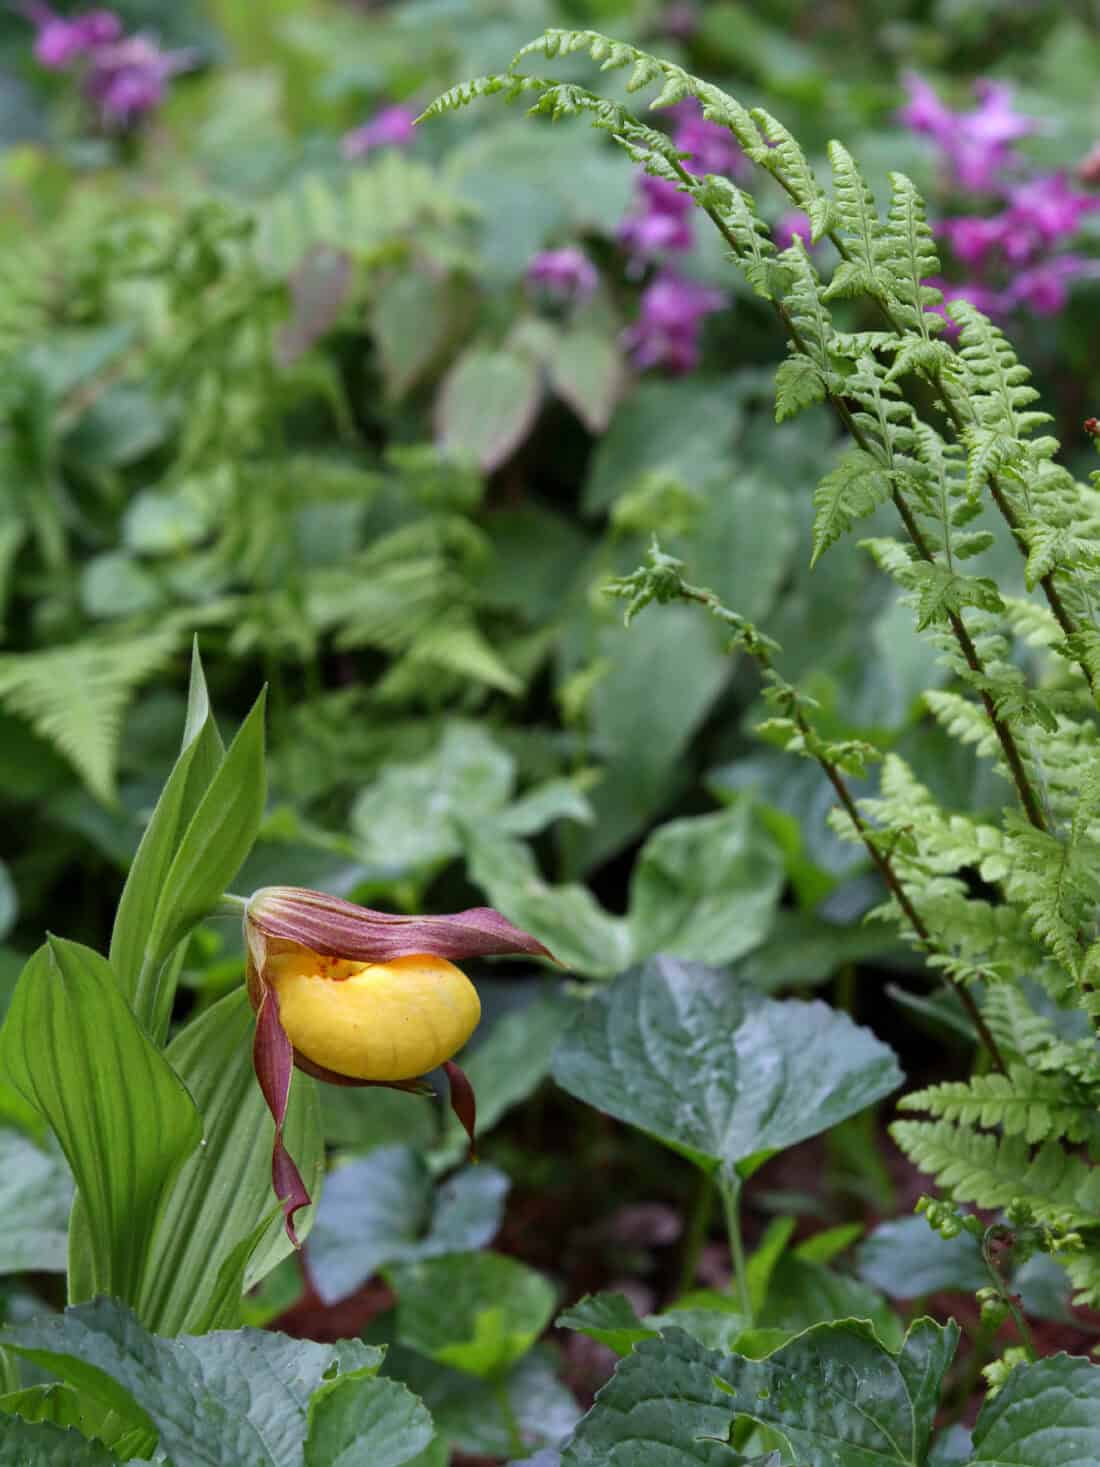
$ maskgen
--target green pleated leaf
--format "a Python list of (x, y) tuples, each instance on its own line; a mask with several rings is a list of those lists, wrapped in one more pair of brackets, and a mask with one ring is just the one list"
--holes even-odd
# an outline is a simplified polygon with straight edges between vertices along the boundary
[(628, 1354), (639, 1341), (654, 1337), (658, 1331), (648, 1328), (638, 1317), (633, 1306), (623, 1293), (602, 1291), (594, 1295), (587, 1295), (557, 1317), (556, 1326), (579, 1332), (607, 1346), (620, 1356)]
[[(255, 1020), (243, 988), (222, 999), (176, 1037), (164, 1054), (188, 1089), (203, 1118), (203, 1143), (185, 1162), (166, 1201), (163, 1220), (150, 1257), (138, 1313), (151, 1327), (165, 1334), (196, 1332), (238, 1324), (242, 1290), (260, 1281), (292, 1249), (272, 1192), (271, 1163), (273, 1124), (253, 1072), (251, 1046)], [(285, 1131), (286, 1142), (314, 1198), (319, 1194), (323, 1175), (324, 1151), (316, 1084), (307, 1075), (294, 1073)], [(297, 1228), (304, 1237), (312, 1220), (313, 1208), (300, 1213)], [(248, 1238), (254, 1244), (234, 1258)]]
[(251, 1329), (165, 1339), (148, 1333), (128, 1310), (111, 1300), (103, 1299), (5, 1331), (0, 1342), (107, 1405), (145, 1413), (158, 1433), (160, 1446), (175, 1467), (193, 1463), (209, 1467), (302, 1467), (311, 1395), (334, 1375), (357, 1375), (363, 1380), (382, 1363), (383, 1350), (351, 1340), (325, 1345)]
[(667, 958), (654, 958), (622, 975), (585, 1005), (556, 1051), (552, 1072), (558, 1083), (572, 1094), (667, 1143), (704, 1167), (742, 1162), (759, 1153), (782, 1149), (827, 1129), (890, 1093), (903, 1081), (893, 1052), (870, 1033), (824, 1003), (768, 1000), (720, 970)]
[[(55, 1427), (75, 1428), (84, 1436), (110, 1447), (117, 1459), (148, 1458), (157, 1447), (157, 1435), (148, 1419), (132, 1402), (124, 1412), (69, 1385), (54, 1382), (30, 1387), (0, 1396), (0, 1411), (28, 1422), (46, 1422)], [(5, 1423), (0, 1423), (1, 1440)]]
[(478, 1377), (500, 1376), (527, 1352), (549, 1322), (555, 1306), (555, 1291), (550, 1282), (534, 1270), (507, 1256), (485, 1252), (457, 1254), (395, 1267), (388, 1275), (398, 1295), (397, 1327), (400, 1341), (436, 1361)]
[(1100, 1459), (1100, 1367), (1083, 1358), (1061, 1354), (1013, 1369), (1002, 1389), (985, 1403), (974, 1428), (971, 1467), (1073, 1467), (1089, 1467)]
[(167, 896), (166, 877), (195, 812), (222, 762), (224, 751), (210, 706), (198, 648), (194, 649), (187, 715), (180, 754), (166, 782), (133, 861), (116, 914), (109, 954), (110, 962), (139, 1019), (159, 1037), (166, 1031), (173, 986), (158, 982), (165, 957), (151, 941), (158, 909)]
[(66, 1267), (68, 1222), (73, 1196), (72, 1178), (65, 1161), (56, 1151), (40, 1148), (20, 1132), (5, 1129), (0, 1131), (0, 1234), (0, 1275), (26, 1271), (64, 1272)]
[[(212, 909), (232, 881), (253, 844), (263, 812), (266, 795), (266, 775), (264, 759), (264, 718), (265, 694), (261, 693), (206, 789), (182, 835), (163, 880), (147, 945), (154, 964), (162, 963), (191, 928)], [(164, 1002), (158, 998), (158, 1013)]]
[(131, 1301), (139, 1296), (143, 1271), (162, 1205), (179, 1168), (201, 1137), (201, 1120), (184, 1086), (134, 1018), (105, 959), (79, 944), (53, 938), (27, 962), (0, 1037), (0, 1067), (15, 1087), (43, 1113), (59, 1140), (79, 1190), (89, 1229), (88, 1287)]
[(305, 1467), (396, 1467), (405, 1467), (429, 1447), (435, 1432), (432, 1419), (424, 1404), (399, 1381), (381, 1378), (367, 1379), (348, 1377), (318, 1391), (311, 1402), (309, 1433), (305, 1450)]

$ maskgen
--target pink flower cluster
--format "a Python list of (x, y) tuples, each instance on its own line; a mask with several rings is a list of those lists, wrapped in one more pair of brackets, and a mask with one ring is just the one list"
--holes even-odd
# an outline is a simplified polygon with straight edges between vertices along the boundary
[(1009, 87), (981, 80), (974, 87), (978, 106), (959, 113), (946, 107), (928, 83), (912, 73), (905, 78), (909, 97), (898, 118), (915, 132), (930, 137), (939, 148), (948, 185), (967, 194), (984, 196), (982, 211), (943, 218), (934, 226), (971, 277), (960, 282), (934, 281), (948, 299), (965, 298), (993, 317), (1023, 309), (1044, 317), (1063, 310), (1071, 283), (1082, 276), (1100, 273), (1100, 262), (1058, 249), (1078, 231), (1085, 215), (1100, 206), (1100, 198), (1076, 191), (1063, 173), (1028, 173), (1027, 162), (1012, 145), (1040, 128), (1037, 120), (1013, 111)]
[(27, 7), (27, 16), (37, 28), (33, 51), (37, 62), (49, 70), (67, 70), (75, 65), (83, 68), (83, 90), (105, 127), (118, 131), (133, 127), (162, 103), (170, 77), (194, 64), (191, 52), (163, 52), (151, 38), (138, 34), (125, 37), (121, 20), (112, 11), (97, 9), (67, 19), (57, 15), (44, 4), (35, 3)]
[[(727, 304), (723, 292), (686, 280), (665, 264), (641, 293), (638, 319), (623, 337), (639, 368), (660, 367), (675, 373), (689, 373), (699, 362), (699, 338), (704, 318)], [(690, 197), (670, 181), (642, 173), (638, 176), (635, 207), (621, 222), (617, 237), (637, 270), (662, 261), (666, 255), (690, 251), (694, 243), (694, 206)], [(739, 175), (749, 166), (729, 131), (706, 120), (697, 102), (689, 99), (668, 110), (676, 122), (672, 139), (692, 170), (702, 174)]]
[(539, 252), (531, 259), (526, 272), (526, 279), (529, 286), (546, 300), (555, 305), (577, 304), (589, 299), (595, 291), (598, 283), (598, 274), (596, 268), (581, 250), (573, 246)]

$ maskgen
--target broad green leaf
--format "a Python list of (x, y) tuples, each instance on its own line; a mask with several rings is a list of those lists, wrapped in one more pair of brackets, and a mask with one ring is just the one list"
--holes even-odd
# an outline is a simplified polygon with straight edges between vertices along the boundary
[(779, 1261), (770, 1279), (768, 1292), (756, 1318), (761, 1327), (788, 1331), (795, 1334), (816, 1324), (832, 1320), (855, 1319), (870, 1321), (880, 1341), (893, 1351), (901, 1346), (902, 1321), (879, 1291), (866, 1283), (812, 1261), (789, 1255)]
[(53, 1129), (69, 1162), (87, 1216), (92, 1270), (89, 1282), (96, 1291), (136, 1300), (162, 1206), (181, 1164), (200, 1142), (201, 1120), (185, 1087), (133, 1017), (106, 959), (79, 944), (53, 938), (28, 961), (0, 1036), (0, 1067), (14, 1086), (41, 1111)]
[[(689, 532), (671, 546), (675, 554), (686, 560), (690, 581), (710, 587), (727, 604), (758, 625), (765, 625), (779, 592), (796, 567), (795, 553), (797, 540), (794, 501), (784, 475), (784, 488), (778, 488), (770, 466), (745, 471), (739, 466), (732, 480), (726, 474), (707, 484), (703, 510)], [(767, 514), (761, 513), (761, 505), (767, 503)]]
[(629, 917), (635, 956), (641, 958), (658, 953), (717, 965), (732, 961), (758, 945), (770, 930), (785, 880), (782, 857), (747, 798), (718, 813), (669, 822), (658, 829), (643, 848), (632, 877)]
[(527, 436), (533, 426), (543, 399), (539, 368), (531, 358), (513, 352), (472, 347), (453, 365), (442, 383), (436, 409), (436, 436), (442, 450), (460, 461), (475, 463), (486, 474), (503, 464)]
[(0, 1244), (0, 1275), (27, 1271), (64, 1272), (66, 1268), (68, 1219), (73, 1197), (72, 1179), (64, 1159), (55, 1152), (41, 1149), (19, 1132), (5, 1129), (0, 1131)]
[(150, 943), (161, 903), (172, 898), (166, 886), (168, 873), (195, 811), (220, 765), (224, 752), (210, 706), (197, 645), (193, 653), (189, 700), (181, 751), (161, 794), (135, 856), (116, 912), (109, 957), (124, 992), (135, 1006), (139, 1018), (159, 1037), (165, 1030), (172, 992), (157, 984), (160, 966), (168, 957)]
[(607, 333), (582, 326), (572, 326), (559, 334), (549, 365), (551, 387), (556, 394), (573, 409), (591, 433), (598, 435), (606, 430), (625, 381), (623, 358), (614, 341)]
[(309, 1432), (305, 1448), (305, 1467), (384, 1467), (407, 1467), (428, 1448), (435, 1432), (431, 1417), (424, 1404), (401, 1383), (391, 1379), (350, 1377), (321, 1388), (310, 1403)]
[(499, 1227), (508, 1180), (497, 1168), (482, 1166), (463, 1170), (437, 1189), (433, 1184), (430, 1171), (418, 1152), (407, 1146), (385, 1146), (338, 1168), (328, 1176), (308, 1247), (310, 1276), (322, 1300), (328, 1304), (352, 1292), (385, 1265), (485, 1247)]
[(489, 832), (483, 835), (467, 831), (467, 859), (470, 879), (485, 891), (491, 904), (506, 915), (508, 919), (539, 938), (565, 967), (588, 977), (607, 977), (621, 970), (631, 959), (630, 933), (625, 921), (604, 911), (587, 885), (575, 882), (553, 884), (543, 879), (529, 845)]
[(77, 1390), (73, 1386), (53, 1382), (48, 1384), (28, 1387), (0, 1397), (0, 1410), (29, 1422), (48, 1422), (57, 1427), (71, 1427), (111, 1448), (117, 1459), (148, 1458), (156, 1450), (157, 1434), (142, 1412), (131, 1404), (129, 1411), (122, 1412)]
[(707, 1169), (743, 1162), (757, 1153), (782, 1149), (825, 1130), (890, 1093), (903, 1079), (892, 1051), (847, 1017), (822, 1003), (765, 999), (719, 970), (672, 959), (655, 958), (626, 973), (586, 1003), (555, 1054), (552, 1074), (563, 1089), (656, 1137)]
[(452, 275), (439, 275), (420, 270), (405, 270), (390, 280), (378, 294), (370, 313), (370, 329), (377, 345), (387, 398), (397, 402), (428, 375), (469, 320), (473, 303), (468, 284)]
[(584, 509), (588, 514), (604, 512), (645, 473), (671, 473), (692, 488), (700, 488), (720, 478), (729, 481), (733, 446), (740, 426), (741, 413), (729, 379), (705, 383), (695, 376), (690, 381), (674, 382), (652, 380), (641, 383), (620, 403), (607, 432), (595, 449), (584, 493)]
[(925, 1317), (911, 1325), (898, 1354), (884, 1347), (869, 1324), (851, 1320), (816, 1325), (765, 1359), (754, 1361), (733, 1357), (722, 1364), (719, 1374), (732, 1408), (784, 1433), (803, 1467), (916, 1467), (927, 1454), (943, 1380), (958, 1343), (959, 1329), (953, 1321), (944, 1327)]
[(116, 1467), (120, 1459), (100, 1442), (88, 1440), (76, 1430), (53, 1425), (48, 1422), (28, 1422), (15, 1417), (0, 1423), (0, 1467)]
[(113, 1301), (102, 1299), (4, 1331), (3, 1343), (100, 1401), (145, 1412), (159, 1433), (161, 1448), (173, 1463), (195, 1462), (217, 1467), (302, 1467), (310, 1396), (333, 1375), (376, 1371), (383, 1352), (350, 1339), (330, 1346), (249, 1329), (167, 1339), (147, 1333), (130, 1313)]
[(985, 1402), (974, 1428), (970, 1467), (1052, 1467), (1082, 1467), (1100, 1460), (1100, 1367), (1086, 1359), (1060, 1354), (1014, 1368), (1001, 1390)]
[(716, 1380), (725, 1356), (704, 1346), (685, 1333), (675, 1329), (660, 1338), (642, 1341), (619, 1363), (611, 1380), (603, 1386), (595, 1403), (561, 1453), (561, 1467), (639, 1467), (643, 1463), (666, 1463), (680, 1467), (730, 1467), (732, 1456), (726, 1443), (734, 1414), (729, 1399)]
[(587, 1295), (559, 1315), (555, 1321), (556, 1326), (579, 1332), (607, 1346), (621, 1356), (629, 1353), (640, 1340), (653, 1338), (656, 1332), (642, 1323), (626, 1296), (620, 1293), (605, 1291), (594, 1295)]
[(515, 779), (514, 758), (478, 725), (453, 719), (447, 724), (437, 748), (426, 758), (413, 763), (387, 763), (376, 782), (360, 793), (351, 810), (350, 822), (365, 864), (398, 875), (419, 872), (450, 859), (461, 852), (462, 842), (457, 820), (476, 824), (503, 810), (511, 795)]
[(923, 1217), (912, 1216), (889, 1220), (879, 1225), (859, 1248), (856, 1259), (859, 1276), (894, 1299), (909, 1299), (944, 1290), (972, 1291), (988, 1283), (988, 1274), (983, 1264), (978, 1240), (964, 1230), (952, 1239), (945, 1239), (931, 1229)]
[[(203, 1118), (203, 1144), (187, 1159), (167, 1198), (144, 1282), (139, 1312), (159, 1333), (172, 1334), (232, 1326), (239, 1322), (242, 1290), (255, 1284), (293, 1249), (279, 1215), (272, 1216), (275, 1201), (271, 1180), (272, 1121), (252, 1066), (253, 1015), (243, 988), (236, 989), (191, 1023), (170, 1044), (164, 1054), (188, 1089)], [(284, 1133), (287, 1145), (313, 1198), (317, 1199), (325, 1169), (316, 1082), (295, 1071)], [(220, 1278), (236, 1249), (267, 1220), (252, 1256), (239, 1259), (235, 1283)], [(315, 1208), (298, 1213), (295, 1225), (301, 1238), (308, 1234)]]
[(591, 826), (568, 826), (560, 839), (568, 860), (568, 875), (575, 876), (609, 857), (651, 822), (653, 815), (675, 798), (687, 778), (679, 764), (691, 739), (730, 675), (730, 663), (717, 636), (712, 636), (694, 609), (672, 605), (626, 628), (619, 624), (583, 628), (595, 659), (607, 659), (607, 672), (593, 688), (589, 704), (590, 732), (604, 759), (601, 782), (587, 792), (595, 817)]
[(527, 1352), (549, 1322), (555, 1305), (555, 1288), (541, 1275), (510, 1257), (491, 1253), (462, 1253), (398, 1266), (388, 1272), (398, 1297), (397, 1329), (400, 1340), (435, 1361), (479, 1377), (500, 1377)]
[(526, 1448), (556, 1447), (572, 1429), (579, 1415), (573, 1395), (560, 1379), (560, 1362), (553, 1350), (539, 1344), (501, 1379), (482, 1380), (439, 1364), (401, 1345), (390, 1348), (384, 1372), (405, 1382), (427, 1404), (439, 1432), (463, 1453), (502, 1459), (515, 1453), (515, 1445), (510, 1423), (505, 1414), (505, 1403)]
[(148, 944), (157, 962), (163, 962), (175, 946), (216, 903), (241, 866), (252, 845), (262, 817), (266, 793), (264, 757), (264, 718), (265, 694), (261, 693), (206, 789), (178, 845), (167, 872)]

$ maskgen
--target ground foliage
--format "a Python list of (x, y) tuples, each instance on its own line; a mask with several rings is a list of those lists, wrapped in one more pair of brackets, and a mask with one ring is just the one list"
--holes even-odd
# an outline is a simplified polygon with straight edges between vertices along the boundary
[[(6, 103), (0, 303), (0, 819), (0, 992), (6, 1004), (32, 951), (0, 1038), (0, 1211), (5, 1221), (0, 1463), (111, 1461), (422, 1464), (458, 1459), (547, 1463), (1027, 1463), (1100, 1457), (1100, 1386), (1085, 1354), (1100, 1284), (1097, 1136), (1098, 495), (1085, 417), (1097, 413), (1100, 288), (1085, 276), (1061, 317), (990, 319), (960, 300), (938, 315), (945, 185), (932, 154), (895, 122), (901, 68), (915, 64), (960, 102), (976, 74), (1012, 79), (1046, 128), (1024, 143), (1036, 165), (1073, 170), (1100, 137), (1094, 94), (1100, 44), (1088, 7), (868, 3), (810, 19), (797, 4), (677, 6), (419, 1), (365, 10), (282, 1), (262, 32), (243, 0), (165, 7), (134, 1), (119, 12), (191, 56), (160, 112), (123, 134), (91, 123), (71, 77), (35, 66), (25, 17), (0, 17)], [(238, 938), (210, 914), (222, 889), (307, 884), (404, 912), (489, 902), (551, 946), (572, 976), (483, 966), (485, 1023), (470, 1056), (488, 1165), (464, 1169), (461, 1129), (412, 1096), (296, 1085), (287, 1134), (321, 1196), (301, 1270), (269, 1209), (269, 1122), (250, 1074)], [(654, 289), (674, 257), (632, 255), (624, 229), (646, 173), (687, 232), (674, 259), (678, 320), (698, 309), (701, 334), (653, 348)], [(393, 100), (427, 114), (409, 141), (341, 150), (340, 135)], [(735, 161), (710, 174), (679, 142), (670, 117), (707, 120)], [(531, 262), (580, 249), (593, 281), (556, 294)], [(875, 1223), (915, 1202), (914, 1163), (942, 1195), (921, 1217)]]

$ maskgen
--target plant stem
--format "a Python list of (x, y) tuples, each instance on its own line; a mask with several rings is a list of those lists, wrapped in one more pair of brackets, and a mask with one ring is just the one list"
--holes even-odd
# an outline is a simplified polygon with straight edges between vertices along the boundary
[(248, 907), (248, 898), (231, 893), (224, 893), (216, 905), (211, 915), (217, 917), (231, 916), (239, 918)]
[(493, 1384), (493, 1392), (502, 1414), (509, 1441), (509, 1455), (518, 1459), (527, 1455), (527, 1451), (520, 1428), (504, 1379), (496, 1379)]
[(713, 1179), (709, 1173), (700, 1170), (685, 1233), (680, 1267), (679, 1292), (684, 1294), (694, 1286), (701, 1253), (707, 1234), (712, 1213), (715, 1192)]
[(1019, 1305), (1018, 1296), (1012, 1293), (1001, 1274), (991, 1252), (991, 1245), (995, 1238), (1011, 1237), (1010, 1230), (1001, 1225), (995, 1225), (986, 1229), (981, 1246), (982, 1258), (992, 1283), (1011, 1314), (1022, 1345), (1031, 1363), (1035, 1363), (1039, 1357), (1029, 1328)]
[(750, 1328), (754, 1321), (754, 1311), (749, 1287), (744, 1249), (740, 1223), (740, 1197), (742, 1186), (741, 1178), (731, 1169), (723, 1168), (719, 1174), (718, 1187), (723, 1202), (731, 1259), (733, 1264), (735, 1285), (741, 1311)]

